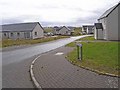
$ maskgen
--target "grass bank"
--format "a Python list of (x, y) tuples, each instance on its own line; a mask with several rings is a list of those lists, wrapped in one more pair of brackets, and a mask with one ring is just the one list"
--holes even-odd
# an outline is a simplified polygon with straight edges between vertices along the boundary
[(27, 40), (23, 39), (25, 40), (12, 40), (10, 39), (2, 40), (0, 43), (3, 43), (1, 44), (0, 45), (2, 48), (12, 46), (19, 45), (23, 45), (34, 44), (46, 42), (56, 40), (63, 38), (68, 38), (68, 36), (60, 36), (56, 37), (50, 37), (38, 39), (30, 40), (31, 39)]
[[(76, 45), (74, 42), (67, 45), (67, 46), (71, 47), (75, 47), (75, 49), (67, 55), (67, 59), (72, 62), (72, 63), (76, 65), (81, 66), (87, 67), (92, 69), (97, 70), (103, 73), (108, 73), (118, 75), (118, 72), (120, 69), (118, 62), (118, 55), (119, 57), (118, 50), (118, 46), (120, 49), (120, 42), (88, 42), (90, 43), (85, 42), (81, 42), (83, 45), (83, 60), (81, 61), (80, 62), (77, 58), (77, 52)], [(90, 38), (89, 39), (93, 37), (89, 37), (86, 39)], [(85, 38), (84, 40), (86, 40)]]

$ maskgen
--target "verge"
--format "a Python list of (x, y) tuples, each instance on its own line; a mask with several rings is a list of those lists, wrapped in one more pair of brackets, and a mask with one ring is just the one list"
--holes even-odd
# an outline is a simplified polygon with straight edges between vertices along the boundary
[(118, 75), (108, 73), (102, 72), (98, 70), (87, 67), (80, 65), (75, 64), (74, 62), (67, 59), (67, 55), (65, 58), (72, 64), (81, 68), (94, 72), (100, 75), (104, 75), (113, 77), (117, 77), (120, 78), (120, 76)]

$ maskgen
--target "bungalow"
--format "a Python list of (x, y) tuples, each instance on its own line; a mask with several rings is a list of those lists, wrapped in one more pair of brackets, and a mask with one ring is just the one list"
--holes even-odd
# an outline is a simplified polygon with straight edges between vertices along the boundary
[(59, 28), (57, 27), (56, 26), (54, 33), (58, 35), (71, 35), (72, 31), (72, 30), (65, 26)]
[(83, 25), (82, 28), (82, 33), (85, 34), (93, 34), (93, 31), (94, 25)]
[[(119, 13), (120, 9), (120, 1), (118, 4), (109, 9), (98, 19), (98, 23), (100, 24), (98, 26), (98, 24), (95, 24), (95, 36), (94, 34), (95, 39), (99, 39), (110, 40), (120, 40), (120, 35), (118, 35), (118, 29), (119, 31), (118, 26), (119, 28), (118, 22), (120, 22), (120, 18), (119, 20), (120, 16), (118, 15), (120, 12)], [(99, 30), (98, 27), (100, 25)]]
[(44, 30), (40, 24), (39, 22), (32, 22), (30, 23), (23, 23), (11, 24), (1, 25), (2, 29), (1, 27), (0, 33), (2, 34), (2, 39), (33, 39), (40, 38), (44, 36)]

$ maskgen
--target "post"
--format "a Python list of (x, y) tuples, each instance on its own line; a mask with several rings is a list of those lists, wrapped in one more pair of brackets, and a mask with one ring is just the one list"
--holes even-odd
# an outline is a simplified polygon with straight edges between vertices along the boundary
[(82, 44), (77, 44), (77, 55), (79, 60), (82, 60)]
[(80, 60), (82, 60), (82, 45), (80, 48)]
[(77, 55), (79, 60), (79, 52), (80, 54), (79, 50), (79, 46), (77, 44)]

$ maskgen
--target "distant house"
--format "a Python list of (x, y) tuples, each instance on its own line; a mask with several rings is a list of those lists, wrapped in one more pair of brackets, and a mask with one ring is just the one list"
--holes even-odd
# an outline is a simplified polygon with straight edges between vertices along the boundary
[[(95, 38), (98, 39), (113, 40), (120, 40), (120, 35), (118, 35), (118, 29), (119, 31), (118, 26), (119, 28), (118, 22), (120, 22), (120, 16), (118, 15), (120, 12), (120, 3), (118, 3), (118, 4), (109, 9), (98, 19), (98, 23), (101, 23), (103, 25), (100, 27), (103, 27), (103, 30), (96, 29), (97, 27), (95, 29)], [(100, 38), (96, 36), (102, 36)]]
[(62, 27), (58, 28), (60, 27), (55, 27), (55, 29), (54, 33), (58, 35), (71, 35), (72, 31), (72, 30), (65, 26)]
[(1, 25), (1, 27), (2, 27), (0, 31), (2, 35), (2, 39), (33, 39), (40, 38), (44, 36), (44, 32), (43, 34), (44, 31), (42, 27), (39, 22), (32, 22), (30, 23), (21, 23), (13, 24)]
[(93, 34), (94, 32), (94, 28), (93, 30), (94, 26), (95, 25), (83, 25), (82, 28), (82, 33), (85, 34)]

